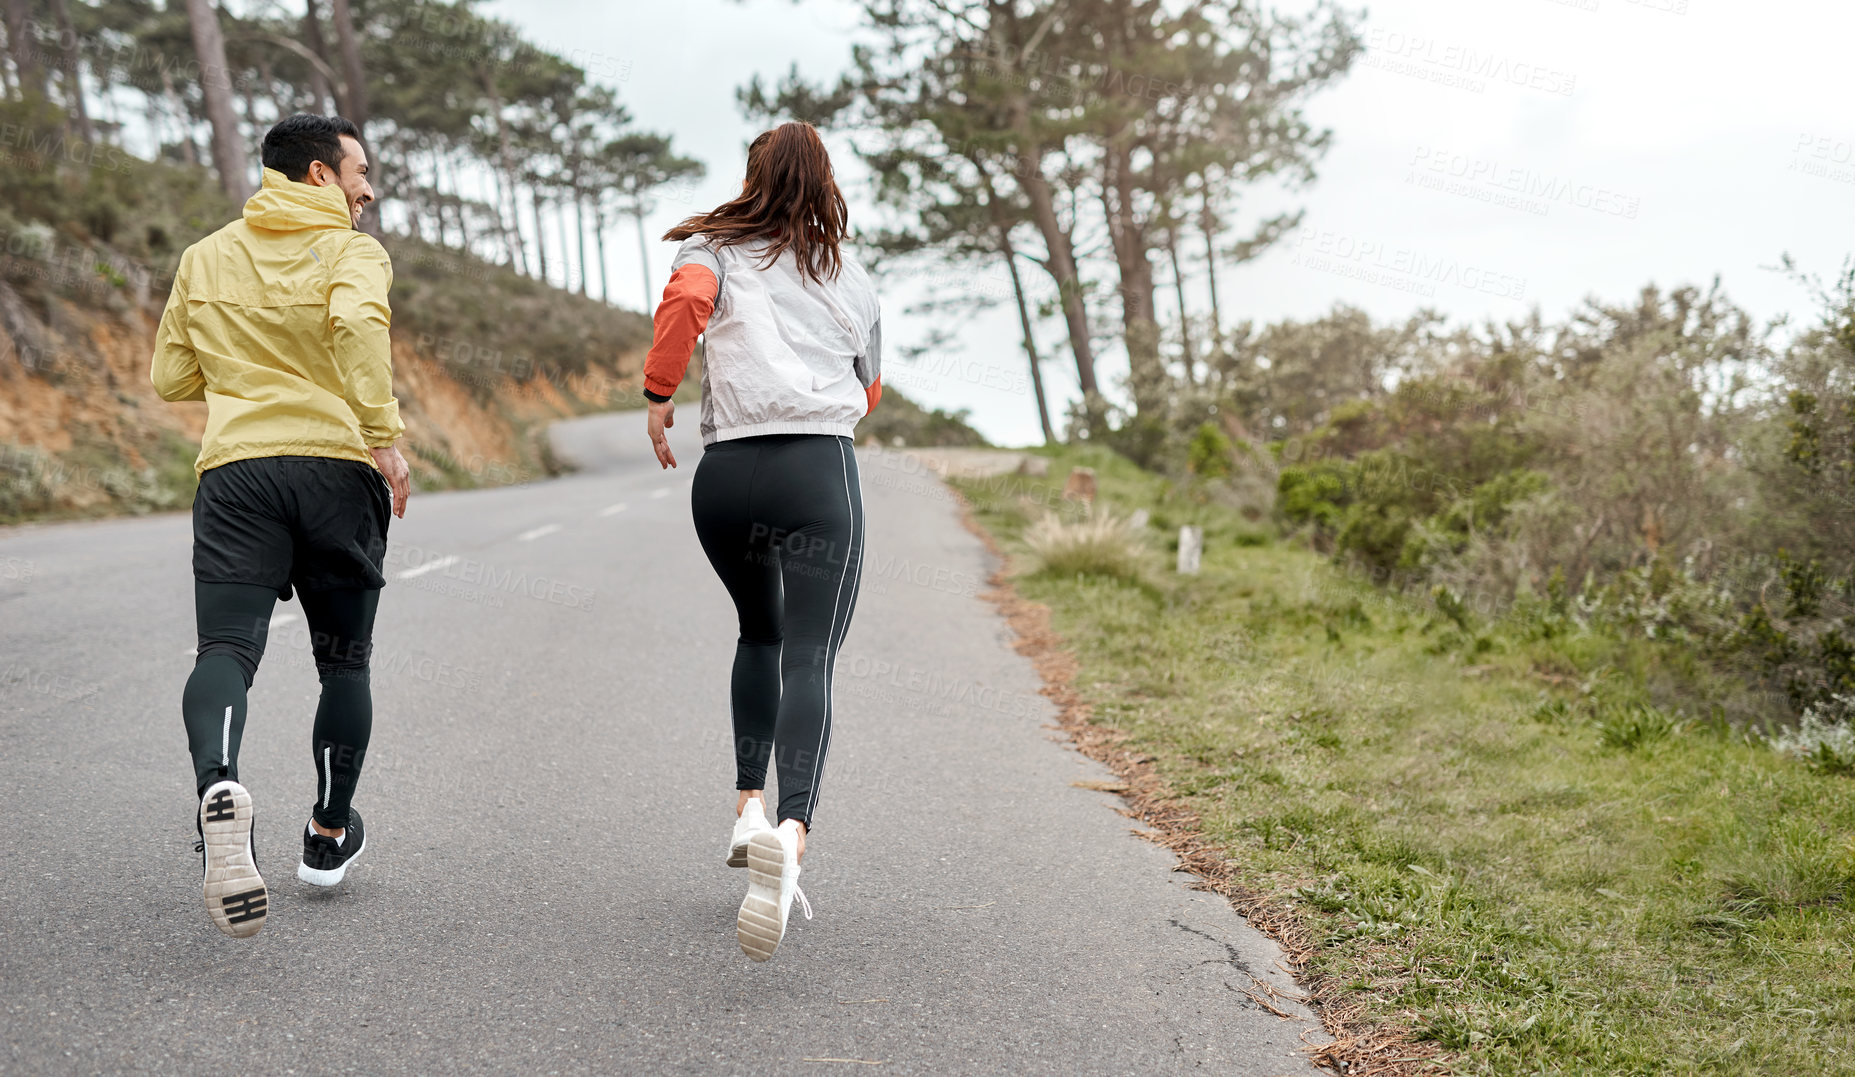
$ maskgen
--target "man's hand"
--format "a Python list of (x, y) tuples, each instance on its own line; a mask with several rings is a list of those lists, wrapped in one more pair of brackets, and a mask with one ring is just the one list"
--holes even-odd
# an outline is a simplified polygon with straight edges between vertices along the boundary
[(649, 403), (648, 433), (661, 468), (675, 468), (677, 464), (668, 442), (665, 430), (674, 426), (674, 401), (657, 402), (653, 401)]
[(409, 466), (395, 445), (369, 449), (380, 472), (388, 483), (393, 496), (393, 514), (400, 518), (404, 517), (410, 490), (409, 483)]

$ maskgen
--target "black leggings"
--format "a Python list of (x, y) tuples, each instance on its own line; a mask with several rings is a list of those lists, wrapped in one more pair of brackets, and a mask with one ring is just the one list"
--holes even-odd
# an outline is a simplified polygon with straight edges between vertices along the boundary
[[(370, 737), (372, 717), (369, 665), (372, 632), (379, 595), (378, 589), (297, 590), (322, 688), (311, 739), (318, 779), (313, 817), (326, 828), (346, 827), (349, 809)], [(183, 710), (199, 793), (222, 778), (236, 780), (238, 754), (246, 718), (247, 695), (263, 653), (278, 589), (272, 585), (195, 582), (199, 647), (196, 664), (183, 693)]]
[(863, 513), (853, 443), (846, 437), (797, 433), (720, 441), (704, 451), (693, 482), (692, 503), (695, 527), (704, 551), (735, 604), (740, 624), (731, 691), (738, 789), (765, 789), (769, 757), (778, 768), (778, 820), (797, 819), (810, 828), (830, 739), (832, 666), (854, 611), (862, 563)]

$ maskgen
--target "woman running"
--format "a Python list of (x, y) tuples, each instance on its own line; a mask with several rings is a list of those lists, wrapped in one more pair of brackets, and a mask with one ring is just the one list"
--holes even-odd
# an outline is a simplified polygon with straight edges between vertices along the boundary
[[(727, 865), (749, 868), (749, 889), (736, 919), (739, 945), (753, 961), (769, 960), (779, 946), (793, 898), (812, 916), (797, 879), (830, 744), (832, 668), (855, 608), (863, 543), (863, 509), (851, 434), (880, 396), (880, 325), (878, 299), (868, 274), (842, 246), (848, 215), (824, 145), (808, 124), (788, 123), (755, 137), (740, 197), (672, 228), (663, 238), (682, 242), (655, 318), (655, 338), (644, 369), (650, 436), (661, 467), (677, 466), (664, 432), (674, 423), (672, 396), (682, 379), (698, 335), (705, 334), (700, 430), (705, 449), (693, 482), (692, 510), (699, 541), (736, 608), (740, 625), (730, 690), (739, 794)], [(778, 774), (777, 828), (768, 820), (763, 800), (770, 759)]]

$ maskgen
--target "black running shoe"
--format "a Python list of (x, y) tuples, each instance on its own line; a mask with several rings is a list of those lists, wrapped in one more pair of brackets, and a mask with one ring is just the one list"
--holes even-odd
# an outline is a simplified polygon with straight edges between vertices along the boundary
[(365, 851), (365, 829), (359, 812), (351, 808), (347, 826), (341, 840), (319, 834), (306, 824), (303, 857), (298, 869), (298, 879), (313, 885), (331, 887), (341, 882), (349, 866)]
[(256, 866), (252, 838), (254, 813), (250, 793), (236, 781), (224, 780), (211, 785), (203, 794), (196, 822), (200, 840), (196, 847), (202, 854), (203, 896), (208, 912), (218, 929), (230, 937), (243, 938), (256, 934), (264, 924), (268, 910), (268, 892)]

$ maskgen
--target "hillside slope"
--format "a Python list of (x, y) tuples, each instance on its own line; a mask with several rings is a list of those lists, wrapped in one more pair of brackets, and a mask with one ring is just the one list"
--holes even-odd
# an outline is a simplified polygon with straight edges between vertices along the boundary
[[(56, 182), (52, 164), (14, 154), (0, 164), (7, 194), (0, 211), (0, 522), (179, 508), (189, 504), (195, 484), (191, 466), (205, 418), (205, 404), (168, 404), (157, 397), (147, 379), (153, 336), (181, 250), (236, 214), (201, 171), (117, 156)], [(421, 489), (520, 482), (555, 470), (538, 431), (555, 417), (640, 404), (639, 379), (651, 329), (647, 318), (556, 289), (460, 252), (389, 237), (395, 267), (393, 349), (396, 389), (409, 432), (403, 445)]]

